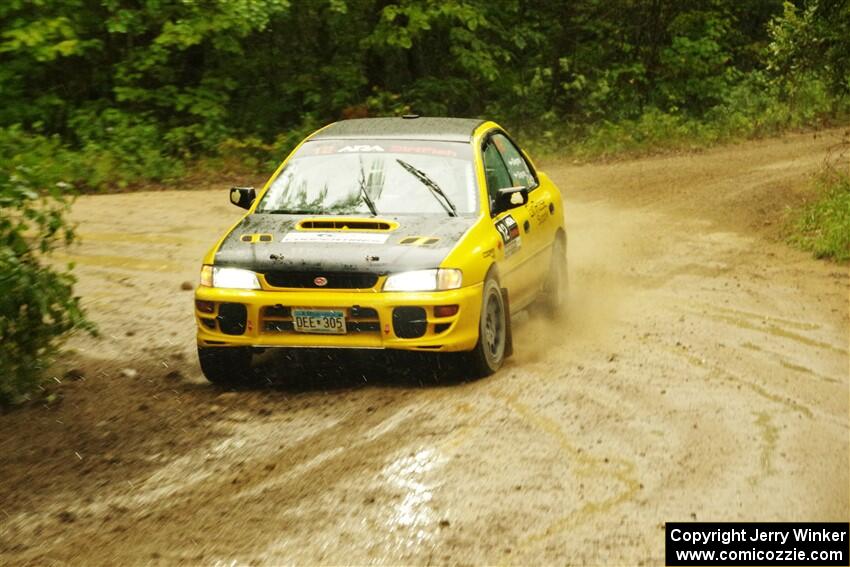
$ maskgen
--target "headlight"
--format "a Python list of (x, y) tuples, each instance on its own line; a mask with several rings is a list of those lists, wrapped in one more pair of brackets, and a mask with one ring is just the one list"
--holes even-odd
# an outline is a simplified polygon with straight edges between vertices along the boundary
[(462, 283), (462, 271), (455, 269), (429, 269), (391, 274), (384, 284), (383, 291), (431, 291), (455, 289), (460, 288)]
[(220, 288), (243, 289), (260, 289), (259, 282), (255, 273), (251, 271), (237, 268), (219, 267), (204, 265), (201, 271), (200, 283), (204, 286)]

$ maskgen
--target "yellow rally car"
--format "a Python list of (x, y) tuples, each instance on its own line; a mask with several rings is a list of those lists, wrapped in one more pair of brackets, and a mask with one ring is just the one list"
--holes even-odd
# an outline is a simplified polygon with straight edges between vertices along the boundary
[(231, 188), (231, 202), (249, 211), (205, 256), (195, 299), (198, 352), (202, 371), (212, 383), (233, 383), (246, 375), (254, 349), (269, 347), (377, 348), (435, 352), (460, 352), (478, 376), (495, 373), (511, 350), (509, 309), (523, 309), (537, 300), (551, 316), (563, 311), (566, 276), (566, 240), (562, 199), (558, 189), (496, 123), (482, 120), (408, 116), (338, 121), (309, 136), (289, 155), (258, 194), (253, 188)]

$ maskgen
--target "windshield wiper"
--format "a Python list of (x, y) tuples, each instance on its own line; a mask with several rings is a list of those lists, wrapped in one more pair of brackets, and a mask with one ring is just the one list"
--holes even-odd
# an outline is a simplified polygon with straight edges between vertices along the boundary
[(406, 170), (413, 175), (426, 186), (450, 216), (457, 216), (457, 212), (456, 207), (436, 182), (435, 182), (426, 174), (412, 165), (400, 159), (395, 160)]
[(360, 163), (360, 170), (359, 189), (365, 203), (371, 212), (373, 217), (378, 215), (376, 207), (374, 202), (371, 197), (368, 193), (367, 188), (364, 168), (363, 163), (361, 158)]

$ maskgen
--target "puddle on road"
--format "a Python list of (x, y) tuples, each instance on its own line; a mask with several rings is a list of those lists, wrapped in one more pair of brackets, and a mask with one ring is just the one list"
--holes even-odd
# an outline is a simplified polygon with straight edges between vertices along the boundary
[(389, 521), (390, 527), (419, 528), (413, 535), (412, 544), (417, 545), (428, 539), (431, 533), (430, 527), (435, 523), (434, 512), (430, 505), (433, 495), (434, 486), (425, 481), (424, 475), (446, 463), (450, 459), (433, 448), (427, 448), (410, 455), (396, 459), (383, 468), (380, 474), (391, 486), (402, 491), (404, 495), (399, 503), (393, 506), (393, 514)]
[[(348, 524), (344, 517), (333, 520), (339, 532), (352, 537), (366, 526), (371, 526), (368, 537), (383, 534), (372, 543), (392, 552), (394, 557), (415, 557), (428, 548), (439, 533), (439, 523), (443, 518), (435, 507), (434, 500), (444, 482), (443, 468), (452, 460), (454, 453), (492, 412), (494, 408), (489, 408), (473, 420), (458, 426), (435, 438), (435, 443), (422, 443), (422, 438), (416, 437), (414, 443), (405, 443), (382, 459), (378, 472), (336, 479), (331, 486), (352, 494), (364, 493), (380, 499), (381, 505), (364, 508), (356, 524)], [(377, 442), (389, 446), (400, 433), (404, 434), (421, 419), (422, 413), (402, 405), (356, 435), (356, 439), (349, 443), (318, 454), (295, 469), (270, 477), (269, 482), (249, 491), (243, 491), (237, 496), (240, 500), (249, 495), (262, 495), (271, 487), (299, 482), (298, 476), (309, 482), (309, 471), (327, 466), (328, 461), (334, 458), (349, 460), (367, 452)], [(289, 538), (275, 541), (238, 559), (245, 562), (256, 559), (277, 564), (293, 556), (307, 543), (302, 540)], [(332, 491), (326, 490), (327, 501), (311, 500), (311, 513), (333, 514), (339, 504)], [(450, 407), (445, 403), (449, 392), (430, 392), (435, 403), (444, 408)], [(334, 549), (343, 541), (323, 540), (322, 546), (325, 550)], [(467, 408), (457, 402), (453, 407), (463, 414)], [(316, 545), (315, 534), (309, 534), (310, 542)], [(427, 410), (428, 404), (417, 409)]]
[[(379, 474), (385, 483), (403, 493), (400, 502), (392, 506), (388, 519), (382, 521), (390, 530), (400, 528), (416, 530), (405, 538), (404, 545), (414, 551), (421, 548), (422, 544), (433, 538), (438, 520), (431, 504), (435, 490), (439, 488), (439, 482), (429, 481), (428, 476), (435, 476), (435, 472), (451, 461), (453, 452), (465, 442), (496, 409), (491, 407), (474, 420), (454, 429), (451, 433), (433, 445), (394, 459), (385, 465)], [(454, 403), (455, 412), (468, 413), (471, 409), (466, 403)], [(441, 479), (440, 474), (435, 477)]]

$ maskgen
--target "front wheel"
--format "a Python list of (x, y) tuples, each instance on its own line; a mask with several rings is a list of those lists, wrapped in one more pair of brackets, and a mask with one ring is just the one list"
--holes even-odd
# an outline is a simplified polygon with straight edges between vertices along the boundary
[(242, 347), (204, 347), (198, 346), (198, 356), (201, 369), (208, 382), (222, 386), (232, 386), (247, 382), (251, 371), (252, 352), (250, 348)]
[(482, 306), (479, 324), (479, 337), (475, 348), (467, 354), (468, 360), (478, 376), (489, 376), (496, 372), (501, 366), (505, 358), (508, 336), (508, 329), (507, 312), (503, 296), (498, 282), (493, 276), (488, 276), (483, 286), (482, 299)]

